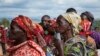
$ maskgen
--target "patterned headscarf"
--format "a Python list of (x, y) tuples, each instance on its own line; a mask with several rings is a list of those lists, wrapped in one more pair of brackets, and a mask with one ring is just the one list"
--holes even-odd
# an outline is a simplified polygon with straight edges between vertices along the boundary
[(81, 21), (81, 20), (80, 16), (73, 12), (69, 12), (69, 13), (62, 14), (62, 15), (67, 21), (73, 25), (74, 34), (75, 33), (79, 33), (79, 25)]
[[(34, 23), (33, 25), (33, 23), (28, 17), (20, 15), (21, 16), (19, 16), (12, 20), (11, 25), (12, 27), (12, 24), (18, 23), (16, 24), (23, 30), (24, 30), (27, 35), (27, 38), (28, 40), (15, 46), (11, 46), (10, 48), (10, 45), (8, 49), (7, 47), (9, 55), (10, 56), (45, 56), (45, 52), (43, 50), (38, 44), (33, 41), (33, 38), (35, 34), (37, 36), (38, 33), (42, 34), (43, 32), (42, 33), (43, 30), (40, 25)], [(26, 51), (27, 51), (27, 52), (26, 53)]]
[(14, 23), (17, 23), (19, 27), (23, 30), (24, 30), (27, 35), (27, 39), (30, 39), (28, 40), (32, 39), (32, 37), (38, 33), (43, 34), (43, 30), (41, 26), (38, 24), (32, 22), (30, 18), (29, 20), (29, 18), (25, 16), (19, 15), (19, 16), (12, 20), (11, 25)]

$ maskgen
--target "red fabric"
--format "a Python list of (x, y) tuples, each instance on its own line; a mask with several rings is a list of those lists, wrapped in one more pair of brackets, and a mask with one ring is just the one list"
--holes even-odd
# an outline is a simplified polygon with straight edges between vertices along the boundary
[(44, 52), (39, 45), (38, 45), (34, 42), (30, 40), (25, 42), (24, 42), (16, 46), (14, 46), (11, 48), (9, 48), (9, 52), (10, 52), (9, 56), (45, 56), (45, 53)]
[(47, 44), (50, 44), (53, 40), (53, 36), (49, 35), (46, 35), (44, 38)]
[(52, 22), (50, 23), (51, 27), (56, 28), (57, 27), (56, 20), (55, 19), (50, 21)]
[(91, 24), (92, 23), (87, 20), (83, 20), (81, 24), (84, 31), (89, 31)]
[(32, 22), (28, 17), (24, 16), (20, 16), (16, 17), (16, 18), (12, 20), (12, 25), (14, 23), (18, 24), (18, 26), (22, 28), (25, 32), (27, 35), (27, 41), (20, 44), (16, 46), (8, 45), (12, 47), (7, 48), (9, 49), (8, 50), (10, 55), (8, 56), (45, 56), (45, 54), (41, 47), (33, 41), (34, 34), (35, 35), (39, 34), (37, 33), (43, 34), (43, 29), (37, 24), (33, 24)]
[(34, 33), (34, 35), (35, 35), (39, 34), (37, 33), (43, 34), (43, 30), (41, 26), (38, 24), (33, 24), (32, 22), (28, 17), (24, 16), (18, 16), (20, 17), (16, 17), (12, 22), (16, 22), (19, 26), (27, 32), (27, 35), (28, 39), (34, 39), (32, 38)]
[(57, 28), (56, 21), (57, 20), (51, 20), (50, 22), (50, 26), (48, 31), (49, 33), (47, 35), (46, 34), (44, 38), (47, 44), (50, 44), (53, 40), (53, 35), (50, 34), (50, 32), (50, 31), (55, 32), (56, 26)]
[(6, 43), (7, 40), (6, 31), (3, 27), (0, 27), (0, 34), (1, 34), (0, 38), (2, 43)]
[(83, 31), (79, 33), (82, 35), (87, 35), (91, 33), (90, 31), (91, 23), (91, 22), (87, 20), (83, 20), (81, 23), (81, 24)]

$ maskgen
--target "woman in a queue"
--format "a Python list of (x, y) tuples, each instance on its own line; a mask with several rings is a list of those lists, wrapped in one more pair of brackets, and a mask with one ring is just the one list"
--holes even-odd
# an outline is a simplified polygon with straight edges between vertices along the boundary
[[(22, 15), (19, 16), (13, 19), (10, 25), (9, 36), (9, 37), (11, 43), (9, 43), (9, 47), (8, 50), (9, 56), (45, 56), (45, 52), (43, 51), (42, 47), (46, 45), (45, 44), (42, 37), (41, 38), (41, 33), (42, 35), (40, 28), (39, 30), (39, 26), (31, 21), (32, 20), (27, 17)], [(38, 41), (34, 41), (36, 40), (34, 39), (39, 39), (38, 40)], [(38, 43), (39, 40), (40, 43), (38, 45)], [(39, 45), (41, 43), (40, 47)], [(41, 39), (43, 40), (40, 40)]]
[(82, 18), (81, 23), (81, 25), (80, 23), (82, 30), (81, 28), (80, 35), (86, 37), (87, 41), (87, 43), (90, 45), (94, 45), (90, 47), (92, 47), (92, 48), (96, 46), (94, 39), (91, 37), (90, 38), (92, 23), (93, 25), (94, 18), (92, 14), (90, 12), (86, 11), (85, 13), (84, 11), (81, 15), (81, 20)]
[(43, 28), (44, 32), (44, 38), (47, 44), (46, 48), (45, 49), (46, 55), (49, 56), (56, 55), (55, 52), (56, 54), (54, 43), (54, 36), (56, 25), (56, 21), (51, 19), (49, 15), (46, 15), (42, 16), (40, 24)]

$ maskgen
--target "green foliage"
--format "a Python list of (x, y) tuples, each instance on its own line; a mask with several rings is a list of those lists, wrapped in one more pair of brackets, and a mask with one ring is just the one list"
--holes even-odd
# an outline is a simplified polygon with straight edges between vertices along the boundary
[(96, 20), (95, 22), (94, 20), (93, 27), (100, 27), (100, 20)]
[(10, 24), (9, 20), (6, 18), (2, 18), (0, 22), (0, 25), (4, 25), (4, 27), (8, 27)]

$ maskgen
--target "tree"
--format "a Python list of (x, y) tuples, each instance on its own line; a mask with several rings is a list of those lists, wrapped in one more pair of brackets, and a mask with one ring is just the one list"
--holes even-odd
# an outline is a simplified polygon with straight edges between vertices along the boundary
[(100, 27), (100, 20), (96, 20), (95, 22), (94, 20), (93, 27)]
[(9, 20), (6, 18), (2, 18), (1, 22), (0, 23), (2, 25), (4, 25), (4, 27), (8, 27), (10, 24)]

